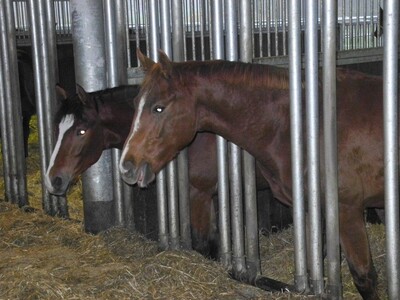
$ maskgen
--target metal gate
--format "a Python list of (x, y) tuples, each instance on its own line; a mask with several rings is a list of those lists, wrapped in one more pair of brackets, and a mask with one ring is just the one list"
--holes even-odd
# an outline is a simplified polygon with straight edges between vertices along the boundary
[[(291, 97), (292, 154), (294, 186), (295, 282), (297, 291), (311, 290), (317, 295), (324, 292), (319, 180), (318, 127), (322, 125), (315, 122), (318, 111), (317, 72), (319, 61), (324, 66), (323, 79), (326, 87), (324, 95), (324, 128), (335, 128), (335, 65), (384, 59), (385, 69), (385, 114), (386, 196), (386, 227), (390, 300), (399, 298), (399, 259), (397, 147), (398, 143), (397, 114), (397, 57), (398, 5), (396, 0), (385, 2), (384, 27), (381, 26), (380, 0), (322, 1), (305, 0), (237, 1), (187, 0), (106, 0), (100, 1), (0, 0), (1, 58), (1, 130), (7, 198), (20, 205), (27, 204), (26, 183), (24, 177), (21, 129), (16, 121), (20, 115), (19, 101), (9, 101), (14, 96), (18, 98), (18, 81), (16, 77), (16, 44), (32, 43), (33, 49), (36, 95), (38, 99), (38, 113), (43, 176), (53, 146), (51, 116), (56, 74), (56, 55), (55, 44), (73, 42), (75, 52), (77, 81), (89, 92), (123, 84), (140, 82), (142, 74), (137, 68), (130, 68), (131, 60), (136, 67), (138, 61), (131, 59), (128, 39), (142, 46), (153, 60), (157, 60), (157, 49), (162, 48), (173, 61), (216, 59), (238, 60), (248, 62), (290, 65)], [(219, 174), (218, 197), (221, 262), (233, 271), (234, 276), (259, 284), (266, 283), (260, 272), (255, 194), (254, 157), (218, 136), (217, 143)], [(84, 176), (85, 222), (89, 231), (96, 232), (117, 224), (124, 225), (129, 224), (129, 217), (123, 212), (130, 209), (131, 192), (121, 181), (117, 170), (119, 151), (109, 150)], [(184, 150), (175, 161), (171, 162), (157, 177), (158, 212), (160, 246), (165, 249), (191, 248), (188, 191), (187, 158)], [(326, 168), (326, 194), (332, 198), (326, 212), (328, 281), (326, 291), (333, 298), (340, 297), (340, 258), (338, 234), (337, 205), (336, 134), (333, 129), (325, 138)], [(309, 220), (312, 227), (309, 249), (310, 273), (307, 272), (305, 225), (305, 207), (302, 156), (303, 142), (301, 138), (301, 62), (305, 65), (307, 91), (307, 166), (309, 170), (308, 187), (313, 191), (308, 200)], [(44, 209), (51, 214), (67, 215), (65, 198), (50, 196), (43, 187)], [(379, 48), (383, 43), (381, 28), (385, 28), (386, 49)], [(241, 183), (242, 171), (245, 179)]]

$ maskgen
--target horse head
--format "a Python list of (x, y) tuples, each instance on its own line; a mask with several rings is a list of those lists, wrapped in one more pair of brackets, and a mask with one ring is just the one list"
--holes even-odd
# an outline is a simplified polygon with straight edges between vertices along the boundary
[(64, 99), (55, 117), (55, 129), (56, 143), (52, 154), (50, 160), (45, 177), (45, 184), (49, 192), (53, 194), (60, 195), (65, 194), (69, 186), (77, 177), (80, 174), (99, 159), (103, 150), (103, 133), (98, 115), (98, 107), (94, 98), (90, 93), (86, 93), (84, 89), (78, 85), (76, 95)]
[(175, 69), (179, 63), (172, 63), (163, 52), (159, 50), (159, 62), (155, 63), (145, 56), (138, 49), (138, 57), (146, 72), (140, 92), (134, 101), (135, 112), (130, 131), (124, 146), (120, 163), (120, 169), (123, 179), (129, 184), (137, 183), (141, 187), (145, 187), (154, 179), (156, 174), (170, 161), (176, 156), (178, 152), (193, 140), (196, 133), (196, 117), (194, 106), (196, 102), (192, 101), (195, 96), (191, 94), (192, 81), (178, 73)]

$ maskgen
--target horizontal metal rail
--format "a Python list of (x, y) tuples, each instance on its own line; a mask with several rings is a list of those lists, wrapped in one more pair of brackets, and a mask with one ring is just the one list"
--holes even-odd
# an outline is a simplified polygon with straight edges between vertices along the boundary
[[(348, 50), (342, 50), (337, 52), (337, 65), (345, 65), (362, 63), (377, 62), (383, 60), (383, 47), (377, 48), (362, 49)], [(276, 56), (274, 57), (268, 57), (254, 58), (253, 63), (267, 64), (279, 66), (283, 67), (287, 67), (289, 63), (289, 59), (288, 56)], [(318, 61), (320, 66), (322, 65), (322, 56), (320, 53)], [(302, 57), (302, 67), (304, 67), (304, 54)]]

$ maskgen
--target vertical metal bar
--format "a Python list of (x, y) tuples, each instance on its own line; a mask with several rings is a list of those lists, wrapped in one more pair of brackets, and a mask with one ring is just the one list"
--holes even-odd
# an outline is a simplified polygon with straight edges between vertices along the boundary
[(384, 10), (384, 51), (383, 68), (384, 72), (383, 76), (384, 110), (384, 146), (385, 202), (386, 244), (387, 259), (386, 264), (388, 283), (388, 293), (389, 299), (400, 299), (400, 277), (399, 219), (398, 152), (399, 139), (398, 136), (399, 131), (398, 126), (398, 64), (399, 4), (397, 0), (386, 0)]
[(323, 103), (324, 127), (325, 187), (325, 207), (327, 260), (327, 269), (328, 275), (327, 292), (332, 299), (341, 299), (340, 262), (339, 225), (338, 190), (337, 143), (336, 108), (336, 37), (337, 5), (335, 0), (326, 0), (324, 3), (324, 22), (323, 26), (324, 30), (323, 59)]
[(275, 5), (274, 10), (271, 10), (274, 22), (274, 32), (275, 50), (275, 56), (278, 56), (279, 54), (279, 34), (278, 30), (279, 12), (279, 4), (278, 0), (276, 0), (273, 2)]
[[(103, 0), (105, 27), (105, 47), (107, 75), (107, 87), (111, 88), (119, 86), (127, 83), (127, 70), (126, 24), (125, 1), (121, 0), (114, 1), (108, 0)], [(118, 167), (121, 153), (119, 149), (111, 149), (114, 188), (113, 190), (115, 218), (116, 225), (132, 227), (133, 220), (127, 219), (133, 215), (132, 199), (123, 199), (132, 192), (131, 188), (122, 180)]]
[(205, 9), (204, 0), (200, 0), (200, 7), (199, 11), (200, 17), (200, 46), (202, 50), (201, 51), (201, 59), (204, 60), (205, 60), (205, 36), (206, 22)]
[(28, 204), (28, 200), (26, 180), (25, 161), (23, 138), (21, 105), (19, 84), (18, 77), (18, 68), (14, 18), (12, 2), (2, 0), (0, 10), (1, 17), (0, 20), (0, 42), (1, 80), (1, 100), (2, 116), (5, 120), (2, 124), (2, 140), (5, 144), (2, 149), (7, 151), (3, 153), (5, 172), (4, 176), (6, 183), (6, 198), (13, 203), (23, 206)]
[(191, 37), (192, 49), (192, 59), (195, 60), (196, 60), (196, 52), (195, 33), (195, 10), (194, 1), (190, 1), (189, 5), (189, 9), (190, 13), (188, 14), (189, 20), (190, 20), (188, 25), (190, 26)]
[(291, 108), (290, 113), (291, 127), (292, 167), (293, 211), (294, 237), (295, 282), (296, 290), (300, 292), (309, 290), (307, 279), (307, 258), (306, 251), (305, 214), (303, 170), (303, 140), (302, 135), (303, 131), (302, 108), (302, 89), (301, 66), (301, 9), (299, 0), (290, 0), (288, 4), (289, 30), (289, 59), (290, 81), (290, 96)]
[[(168, 208), (167, 201), (168, 199), (166, 181), (167, 183), (166, 174), (166, 170), (164, 169), (158, 173), (156, 177), (157, 189), (157, 203), (158, 211), (159, 233), (159, 244), (161, 249), (168, 249), (169, 247), (168, 215)], [(158, 1), (156, 0), (150, 0), (147, 7), (149, 12), (149, 20), (147, 29), (149, 37), (149, 47), (147, 48), (150, 54), (150, 58), (157, 62), (158, 58), (158, 51), (160, 43), (159, 32), (159, 18)]]
[[(230, 268), (232, 263), (231, 250), (230, 219), (229, 210), (230, 212), (229, 199), (228, 170), (227, 157), (227, 141), (223, 138), (217, 135), (217, 150), (218, 172), (218, 190), (219, 212), (220, 249), (220, 260), (224, 266)], [(222, 1), (211, 1), (212, 27), (211, 26), (212, 35), (212, 43), (213, 47), (212, 51), (213, 59), (224, 59), (225, 55), (223, 27), (223, 18)]]
[[(232, 245), (232, 255), (233, 271), (239, 279), (240, 275), (246, 271), (245, 259), (244, 238), (243, 227), (244, 229), (243, 218), (242, 187), (241, 156), (241, 148), (230, 142), (228, 144), (230, 150), (229, 163), (230, 194), (231, 204), (231, 209)], [(226, 43), (226, 60), (234, 61), (238, 60), (237, 39), (238, 34), (237, 29), (238, 24), (237, 15), (237, 0), (225, 0), (225, 19), (226, 35), (225, 39)]]
[[(183, 149), (179, 154), (177, 159), (178, 173), (179, 204), (180, 216), (180, 233), (182, 246), (186, 249), (192, 249), (190, 218), (189, 186), (188, 162), (187, 149)], [(171, 9), (172, 17), (172, 37), (173, 61), (184, 61), (184, 45), (183, 40), (185, 35), (183, 28), (182, 0), (172, 0), (172, 5)]]
[[(71, 0), (72, 31), (75, 65), (76, 82), (89, 92), (105, 89), (107, 85), (104, 39), (104, 29), (103, 2), (100, 0), (95, 1), (91, 0)], [(114, 225), (115, 219), (112, 180), (111, 150), (105, 150), (99, 161), (93, 165), (82, 176), (83, 184), (85, 230), (94, 233), (104, 230)]]
[(287, 12), (287, 1), (282, 1), (282, 7), (283, 5), (282, 14), (282, 27), (283, 45), (283, 55), (287, 56), (286, 41), (287, 41), (286, 32)]
[(263, 56), (262, 43), (262, 34), (263, 16), (263, 11), (262, 9), (263, 5), (261, 1), (259, 0), (255, 0), (255, 15), (256, 13), (258, 23), (255, 24), (255, 26), (258, 26), (258, 31), (259, 41), (258, 45), (259, 51), (259, 57), (261, 57)]
[[(53, 2), (49, 0), (42, 0), (33, 2), (27, 0), (31, 29), (32, 50), (35, 84), (36, 107), (39, 125), (39, 137), (41, 157), (41, 175), (44, 176), (53, 146), (53, 135), (48, 133), (53, 132), (53, 127), (52, 120), (55, 108), (54, 99), (56, 98), (55, 89), (57, 73), (57, 64), (55, 40), (54, 13)], [(52, 215), (59, 214), (64, 217), (68, 215), (65, 198), (61, 197), (57, 197), (48, 193), (43, 180), (42, 187), (42, 191), (44, 207), (45, 211)]]
[[(8, 153), (10, 153), (10, 148), (8, 138), (8, 132), (6, 106), (6, 101), (7, 97), (5, 92), (6, 80), (6, 76), (4, 73), (5, 68), (2, 67), (0, 71), (0, 119), (1, 141), (2, 152), (3, 170), (4, 183), (5, 191), (4, 189), (5, 197), (6, 201), (11, 201), (12, 197), (12, 191), (11, 178), (9, 175), (11, 166), (10, 165), (10, 159)], [(1, 41), (1, 45), (6, 45), (3, 41), (5, 31), (5, 14), (5, 10), (3, 5), (5, 1), (1, 0), (0, 5), (0, 23)], [(0, 63), (4, 67), (3, 59), (3, 49), (4, 48), (0, 47)]]
[[(170, 245), (172, 249), (176, 249), (180, 248), (179, 221), (178, 188), (177, 178), (177, 174), (176, 161), (174, 160), (167, 164), (166, 170), (167, 174), (168, 205), (168, 209), (170, 241)], [(170, 16), (170, 0), (160, 0), (160, 19), (161, 41), (161, 47), (166, 53), (170, 57), (172, 57), (171, 35)]]
[(180, 249), (180, 236), (179, 215), (178, 192), (177, 176), (177, 172), (176, 161), (175, 159), (167, 164), (167, 179), (168, 201), (168, 209), (169, 225), (170, 241), (170, 245), (171, 249)]
[[(16, 169), (15, 156), (12, 155), (11, 149), (15, 149), (14, 141), (12, 140), (12, 136), (8, 131), (9, 127), (13, 128), (12, 120), (10, 120), (10, 101), (12, 94), (12, 89), (11, 85), (14, 81), (10, 78), (15, 71), (15, 65), (13, 71), (12, 63), (10, 61), (9, 38), (7, 15), (7, 8), (6, 6), (8, 1), (2, 0), (0, 10), (0, 19), (1, 41), (0, 47), (1, 53), (0, 62), (2, 67), (0, 71), (2, 80), (1, 83), (1, 98), (2, 128), (1, 126), (2, 134), (2, 144), (4, 165), (5, 191), (6, 200), (12, 203), (16, 203), (15, 197), (18, 193), (13, 174), (16, 174)], [(17, 118), (22, 122), (21, 117)]]
[(267, 33), (266, 31), (267, 37), (267, 55), (268, 57), (272, 56), (272, 47), (273, 49), (272, 41), (272, 37), (273, 27), (272, 29), (273, 23), (272, 25), (273, 12), (272, 14), (274, 4), (273, 3), (274, 0), (270, 1), (267, 2), (263, 1), (262, 0), (264, 7), (265, 5), (265, 15), (266, 25)]
[[(118, 57), (122, 57), (124, 56), (118, 53), (118, 49), (115, 23), (116, 25), (115, 4), (114, 0), (103, 0), (104, 17), (105, 47), (105, 51), (107, 83), (107, 87), (111, 88), (116, 87), (121, 83), (119, 79), (118, 68), (119, 70), (118, 61)], [(120, 226), (125, 226), (124, 210), (125, 212), (123, 197), (124, 197), (123, 188), (123, 184), (118, 167), (120, 156), (120, 150), (116, 149), (112, 149), (111, 152), (112, 165), (113, 185), (114, 208), (115, 218), (115, 225)]]
[[(117, 76), (119, 79), (119, 84), (124, 85), (128, 83), (127, 68), (131, 66), (131, 64), (129, 30), (126, 11), (127, 11), (127, 2), (124, 0), (117, 0), (115, 4), (116, 16), (116, 32), (117, 52), (114, 54), (119, 57), (116, 59), (118, 67)], [(122, 191), (121, 197), (123, 202), (125, 225), (128, 229), (134, 229), (135, 225), (134, 219), (133, 194), (133, 188), (124, 182), (122, 179), (118, 167), (121, 153), (118, 149), (113, 149), (113, 165), (114, 181), (123, 186), (118, 188)]]
[[(261, 268), (259, 248), (257, 212), (256, 178), (255, 177), (255, 159), (248, 152), (243, 150), (242, 153), (243, 157), (244, 187), (245, 215), (245, 219), (246, 255), (246, 264), (248, 277), (251, 281), (257, 277), (261, 272)], [(253, 43), (252, 30), (253, 22), (251, 6), (251, 2), (246, 0), (240, 0), (239, 4), (240, 32), (239, 36), (240, 40), (239, 44), (240, 56), (240, 60), (243, 62), (251, 62), (253, 57)]]
[(353, 1), (349, 1), (349, 12), (348, 10), (349, 16), (349, 31), (350, 29), (349, 38), (349, 49), (354, 49), (354, 35), (353, 20), (352, 15), (353, 17)]
[(307, 148), (308, 190), (308, 201), (310, 245), (310, 278), (312, 291), (316, 294), (321, 294), (323, 290), (322, 241), (320, 192), (319, 159), (319, 142), (318, 93), (318, 69), (317, 16), (318, 3), (313, 0), (307, 0), (306, 5), (306, 92), (307, 114)]

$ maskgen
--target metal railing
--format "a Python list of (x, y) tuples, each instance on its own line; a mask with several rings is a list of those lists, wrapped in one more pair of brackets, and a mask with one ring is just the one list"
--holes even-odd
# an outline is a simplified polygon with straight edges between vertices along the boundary
[[(338, 19), (337, 23), (338, 39), (338, 50), (362, 49), (378, 47), (382, 45), (381, 19), (382, 15), (380, 0), (338, 0)], [(287, 56), (288, 15), (288, 0), (252, 0), (253, 30), (254, 57)], [(201, 49), (204, 43), (209, 43), (211, 34), (210, 29), (212, 23), (210, 11), (211, 0), (182, 0), (184, 29), (186, 36), (185, 45), (188, 52), (185, 56), (194, 58), (203, 56), (196, 53), (196, 47), (198, 43), (202, 43)], [(149, 21), (147, 0), (126, 0), (127, 28), (130, 40), (143, 41), (148, 42), (148, 35)], [(71, 43), (71, 27), (70, 0), (54, 0), (54, 6), (57, 43)], [(26, 7), (26, 0), (13, 0), (14, 13), (17, 43), (21, 45), (30, 45), (29, 25)], [(304, 27), (304, 0), (300, 3), (302, 8), (301, 17), (302, 31)], [(321, 24), (321, 0), (319, 0), (318, 23)], [(321, 42), (324, 35), (319, 32)], [(223, 19), (224, 27), (226, 22)]]

